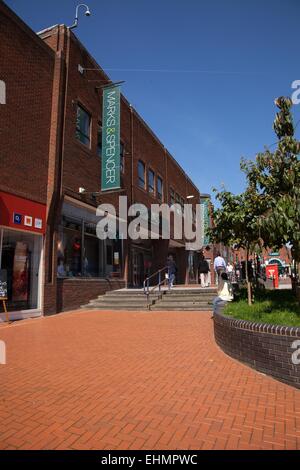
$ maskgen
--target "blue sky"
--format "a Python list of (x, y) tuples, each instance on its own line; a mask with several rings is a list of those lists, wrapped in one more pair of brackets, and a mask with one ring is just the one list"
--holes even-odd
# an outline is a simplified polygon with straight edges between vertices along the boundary
[[(88, 0), (92, 15), (89, 19), (81, 15), (78, 29), (74, 31), (99, 63), (114, 81), (125, 80), (122, 92), (186, 171), (202, 192), (211, 192), (212, 187), (220, 187), (223, 182), (227, 189), (237, 193), (244, 189), (244, 178), (239, 169), (240, 157), (252, 158), (267, 145), (273, 144), (276, 140), (272, 125), (276, 110), (273, 100), (276, 96), (292, 94), (291, 83), (300, 78), (299, 33), (300, 1), (296, 0), (118, 0), (111, 1)], [(6, 0), (7, 4), (36, 32), (55, 23), (73, 24), (76, 2), (72, 0), (52, 0), (48, 2), (37, 0)], [(294, 107), (295, 123), (300, 119), (300, 105)], [(300, 137), (300, 123), (296, 133)]]

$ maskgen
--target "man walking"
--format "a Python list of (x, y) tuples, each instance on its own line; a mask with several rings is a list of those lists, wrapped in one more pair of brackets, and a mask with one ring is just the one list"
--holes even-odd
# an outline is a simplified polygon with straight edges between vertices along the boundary
[(220, 252), (217, 252), (217, 255), (214, 261), (214, 269), (217, 275), (217, 286), (221, 278), (221, 274), (225, 272), (226, 272), (226, 263), (224, 259), (221, 255)]
[(176, 264), (172, 255), (171, 254), (168, 256), (167, 265), (168, 271), (168, 275), (169, 287), (172, 288), (175, 282), (177, 268)]
[(208, 287), (208, 279), (209, 267), (208, 263), (205, 259), (203, 254), (201, 251), (200, 256), (198, 268), (200, 277), (201, 285), (201, 287)]

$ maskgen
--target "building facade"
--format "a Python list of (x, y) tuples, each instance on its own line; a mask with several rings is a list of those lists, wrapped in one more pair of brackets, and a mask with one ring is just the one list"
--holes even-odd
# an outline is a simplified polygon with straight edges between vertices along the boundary
[(197, 283), (197, 250), (186, 251), (184, 238), (129, 240), (120, 232), (114, 239), (100, 240), (97, 236), (96, 229), (99, 218), (95, 209), (101, 204), (112, 204), (116, 209), (116, 218), (119, 219), (119, 196), (127, 196), (127, 205), (142, 204), (150, 209), (151, 204), (193, 204), (193, 215), (200, 200), (199, 190), (133, 107), (121, 95), (121, 190), (105, 193), (101, 191), (102, 85), (111, 83), (109, 78), (69, 28), (63, 25), (57, 25), (37, 34), (30, 30), (5, 4), (0, 3), (1, 22), (5, 26), (0, 30), (1, 58), (1, 77), (7, 87), (7, 104), (0, 107), (1, 156), (0, 167), (2, 178), (0, 190), (1, 269), (7, 272), (9, 286), (8, 301), (9, 310), (17, 317), (35, 314), (49, 314), (76, 308), (110, 289), (141, 286), (145, 278), (165, 266), (169, 254), (173, 255), (177, 265), (177, 284)]

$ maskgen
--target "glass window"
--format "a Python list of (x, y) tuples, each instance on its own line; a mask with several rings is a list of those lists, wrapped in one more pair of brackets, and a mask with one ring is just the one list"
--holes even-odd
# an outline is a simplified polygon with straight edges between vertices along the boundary
[(100, 277), (103, 273), (103, 242), (97, 238), (96, 231), (96, 224), (92, 223), (84, 223), (84, 243), (83, 262), (82, 260), (83, 268), (83, 277)]
[(170, 205), (171, 207), (174, 203), (175, 205), (175, 194), (173, 189), (170, 189)]
[(154, 181), (155, 177), (154, 173), (150, 168), (148, 171), (148, 189), (150, 193), (154, 194), (155, 190), (154, 185)]
[[(11, 230), (4, 229), (3, 232), (1, 259), (1, 275), (7, 280), (7, 303), (9, 311), (15, 311), (39, 308), (39, 292), (40, 264), (42, 241), (42, 236)], [(1, 242), (1, 229), (0, 231), (0, 244)]]
[(77, 277), (82, 275), (82, 255), (81, 257), (82, 249), (82, 225), (81, 221), (73, 220), (68, 218), (64, 218), (63, 223), (63, 241), (59, 244), (58, 255), (58, 264), (57, 273), (59, 277)]
[(108, 273), (105, 261), (104, 241), (99, 239), (96, 234), (96, 223), (74, 218), (64, 215), (62, 224), (60, 227), (60, 240), (58, 244), (57, 264), (58, 262), (57, 273), (58, 277), (93, 277), (95, 278), (104, 276)]
[(99, 124), (98, 128), (97, 139), (97, 155), (100, 157), (102, 157), (102, 128)]
[(145, 189), (145, 166), (143, 162), (139, 160), (138, 165), (138, 186), (141, 188)]
[(162, 201), (163, 191), (163, 182), (161, 178), (159, 177), (157, 177), (157, 196), (160, 201)]
[(77, 107), (76, 132), (76, 137), (79, 141), (88, 146), (90, 145), (90, 126), (91, 118), (89, 114), (79, 105)]

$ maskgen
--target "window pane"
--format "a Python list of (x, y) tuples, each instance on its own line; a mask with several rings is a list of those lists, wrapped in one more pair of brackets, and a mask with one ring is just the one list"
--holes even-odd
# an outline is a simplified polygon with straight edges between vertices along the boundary
[(172, 206), (175, 202), (175, 194), (173, 190), (171, 188), (170, 191), (170, 205)]
[(63, 222), (63, 237), (62, 244), (59, 250), (58, 255), (58, 264), (57, 273), (59, 277), (74, 277), (81, 276), (81, 240), (82, 236), (81, 229), (81, 222), (65, 218)]
[(162, 180), (159, 176), (157, 179), (157, 193), (158, 199), (162, 200), (163, 184)]
[(149, 192), (154, 193), (154, 172), (151, 170), (149, 170), (148, 173), (148, 186)]
[(143, 162), (139, 161), (138, 164), (138, 183), (139, 187), (144, 188), (145, 188), (145, 166)]
[(78, 105), (77, 108), (76, 132), (76, 138), (84, 144), (89, 146), (90, 140), (90, 121), (91, 119), (88, 113), (82, 108)]

